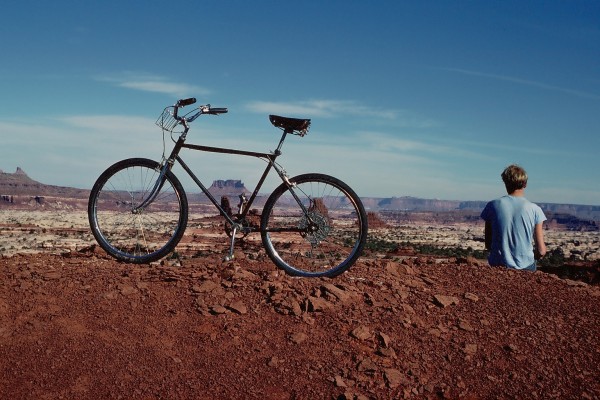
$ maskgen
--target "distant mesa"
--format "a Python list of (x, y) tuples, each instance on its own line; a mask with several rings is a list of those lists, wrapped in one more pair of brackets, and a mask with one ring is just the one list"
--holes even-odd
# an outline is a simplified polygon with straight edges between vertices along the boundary
[(25, 184), (38, 184), (40, 183), (33, 180), (26, 174), (24, 170), (19, 167), (18, 166), (15, 173), (6, 173), (0, 170), (0, 185), (7, 184), (12, 184), (16, 185)]
[[(224, 197), (226, 197), (228, 202), (232, 205), (237, 205), (241, 194), (248, 194), (249, 192), (245, 187), (241, 180), (228, 179), (224, 180), (214, 180), (208, 190), (212, 196), (216, 198), (218, 202)], [(186, 193), (189, 202), (209, 205), (208, 197), (198, 190), (199, 191), (191, 191)], [(255, 206), (259, 206), (263, 204), (260, 199), (253, 203)]]
[[(371, 213), (369, 217), (370, 223), (374, 228), (382, 224), (375, 219), (375, 212), (399, 220), (404, 220), (408, 223), (418, 221), (424, 222), (431, 221), (446, 223), (464, 222), (475, 223), (481, 222), (479, 215), (487, 201), (469, 201), (426, 199), (407, 196), (399, 197), (360, 197), (367, 212)], [(69, 204), (79, 208), (86, 208), (90, 189), (81, 189), (43, 184), (30, 178), (22, 168), (17, 167), (15, 173), (6, 173), (0, 170), (0, 207), (6, 208), (38, 206), (49, 207), (53, 204)], [(538, 203), (548, 218), (547, 226), (560, 226), (570, 230), (596, 231), (600, 230), (600, 206), (568, 204)], [(237, 204), (239, 194), (250, 194), (242, 181), (235, 179), (214, 180), (208, 190), (218, 201), (221, 196), (228, 196), (233, 204)], [(207, 197), (198, 191), (186, 193), (189, 201), (209, 204)], [(264, 193), (257, 196), (254, 206), (262, 207), (269, 193)]]
[(376, 205), (376, 208), (381, 209), (391, 209), (413, 211), (449, 211), (462, 209), (461, 201), (456, 201), (433, 199), (425, 199), (406, 196), (401, 197), (395, 197), (379, 199)]
[(220, 195), (237, 196), (243, 193), (247, 193), (249, 192), (245, 187), (241, 180), (234, 180), (231, 179), (227, 180), (214, 180), (212, 184), (209, 188), (209, 191), (214, 195)]
[(85, 190), (68, 187), (49, 185), (41, 183), (30, 178), (26, 172), (18, 166), (15, 173), (7, 173), (0, 170), (0, 195), (3, 203), (7, 202), (17, 204), (30, 203), (31, 201), (36, 204), (42, 204), (45, 197), (84, 199), (89, 196), (89, 190)]

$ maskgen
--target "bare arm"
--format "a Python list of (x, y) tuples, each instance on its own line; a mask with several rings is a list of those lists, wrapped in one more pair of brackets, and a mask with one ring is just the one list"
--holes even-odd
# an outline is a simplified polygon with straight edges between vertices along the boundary
[(484, 236), (485, 238), (485, 247), (487, 250), (491, 249), (492, 237), (492, 228), (491, 223), (486, 221), (485, 224)]
[(535, 225), (534, 237), (535, 247), (534, 251), (535, 257), (537, 259), (542, 257), (546, 254), (547, 250), (544, 240), (543, 227), (543, 223), (539, 223)]

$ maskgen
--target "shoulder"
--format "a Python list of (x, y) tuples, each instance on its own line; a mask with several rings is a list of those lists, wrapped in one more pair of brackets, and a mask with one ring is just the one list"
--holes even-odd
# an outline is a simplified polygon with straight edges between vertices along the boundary
[(485, 220), (490, 220), (491, 216), (495, 214), (495, 210), (496, 210), (501, 199), (502, 198), (499, 198), (488, 202), (485, 206), (481, 213), (480, 217)]
[(507, 201), (510, 197), (509, 195), (505, 195), (498, 198), (492, 200), (487, 203), (488, 206), (492, 206)]
[(525, 198), (523, 198), (524, 201), (530, 209), (537, 211), (542, 211), (541, 207), (535, 203), (530, 201)]
[(500, 208), (505, 207), (510, 204), (511, 204), (511, 197), (507, 195), (508, 196), (503, 196), (490, 201), (486, 204), (485, 208), (492, 209), (496, 209)]
[(544, 213), (541, 207), (535, 203), (531, 202), (532, 201), (527, 201), (529, 210), (535, 215), (537, 220), (540, 222), (546, 220), (545, 214)]

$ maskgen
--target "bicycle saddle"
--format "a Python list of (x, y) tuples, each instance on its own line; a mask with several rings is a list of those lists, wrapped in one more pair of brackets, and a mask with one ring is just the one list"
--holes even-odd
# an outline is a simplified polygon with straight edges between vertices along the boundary
[(302, 136), (306, 134), (309, 128), (311, 123), (311, 119), (300, 119), (285, 117), (274, 115), (269, 116), (270, 121), (274, 126), (282, 129), (288, 133), (296, 133)]

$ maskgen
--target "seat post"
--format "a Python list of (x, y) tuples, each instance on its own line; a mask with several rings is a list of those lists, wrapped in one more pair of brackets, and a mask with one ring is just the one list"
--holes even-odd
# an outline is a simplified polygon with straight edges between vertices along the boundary
[(289, 130), (288, 129), (284, 130), (278, 145), (277, 148), (274, 153), (277, 155), (280, 155), (281, 153), (281, 148), (285, 139), (287, 134), (293, 132), (293, 130)]

